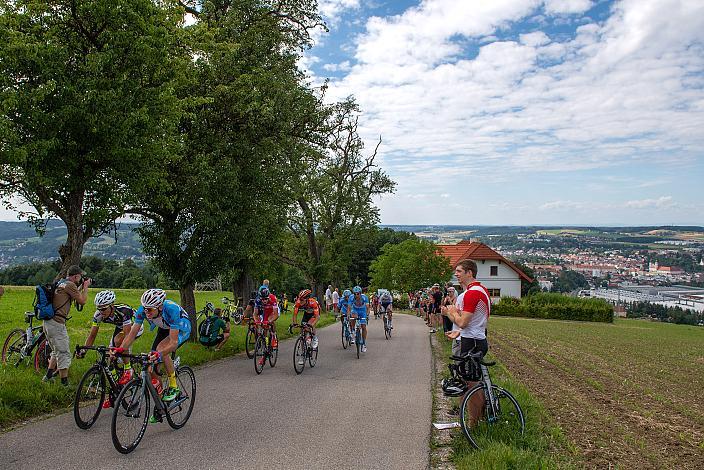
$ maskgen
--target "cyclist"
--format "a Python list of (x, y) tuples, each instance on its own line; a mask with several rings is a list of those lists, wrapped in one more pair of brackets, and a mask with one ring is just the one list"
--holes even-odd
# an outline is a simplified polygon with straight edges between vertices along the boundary
[(378, 314), (379, 310), (379, 295), (378, 297), (377, 293), (374, 293), (372, 297), (372, 300), (373, 312), (375, 316)]
[(354, 325), (352, 319), (358, 320), (361, 326), (363, 339), (362, 352), (366, 352), (367, 350), (366, 344), (367, 332), (367, 320), (370, 309), (369, 300), (367, 296), (363, 294), (360, 286), (355, 286), (352, 290), (353, 295), (349, 300), (349, 307), (351, 319), (351, 324)]
[(316, 299), (311, 297), (312, 291), (309, 289), (303, 289), (299, 294), (295, 303), (293, 313), (293, 318), (291, 326), (297, 325), (297, 319), (298, 311), (302, 309), (304, 312), (300, 325), (307, 324), (312, 328), (313, 338), (311, 347), (315, 350), (318, 346), (318, 338), (316, 333), (315, 326), (320, 316), (320, 307)]
[[(88, 336), (85, 342), (85, 346), (92, 346), (99, 331), (99, 327), (100, 323), (110, 324), (115, 326), (109, 345), (111, 347), (120, 347), (125, 337), (129, 334), (132, 327), (132, 321), (134, 314), (134, 309), (127, 305), (123, 304), (115, 304), (116, 296), (114, 292), (110, 290), (104, 290), (97, 293), (94, 299), (94, 303), (97, 309), (93, 316), (91, 328)], [(124, 358), (123, 361), (125, 371), (118, 381), (118, 385), (124, 385), (132, 379), (133, 375), (129, 358)], [(79, 359), (85, 357), (86, 350), (77, 351), (75, 356)], [(108, 396), (103, 404), (103, 408), (108, 408), (112, 405)], [(136, 337), (140, 337), (143, 332), (143, 327), (139, 327)]]
[(262, 285), (258, 290), (255, 300), (254, 311), (259, 321), (269, 321), (272, 332), (272, 347), (278, 347), (278, 342), (276, 334), (275, 322), (280, 315), (278, 303), (276, 296), (270, 292), (267, 285)]
[(349, 289), (345, 289), (340, 297), (338, 304), (339, 312), (341, 318), (347, 316), (349, 308), (349, 299), (352, 294)]
[(391, 295), (387, 290), (379, 297), (379, 301), (383, 310), (387, 313), (390, 328), (393, 329), (392, 322), (392, 305), (393, 299)]
[[(172, 401), (178, 397), (180, 393), (176, 379), (174, 364), (171, 356), (189, 337), (191, 333), (191, 324), (187, 312), (173, 300), (166, 300), (166, 292), (161, 289), (149, 289), (141, 296), (141, 305), (135, 314), (135, 324), (142, 326), (145, 319), (151, 324), (150, 330), (159, 327), (151, 349), (153, 357), (163, 362), (168, 376), (168, 387), (161, 398), (165, 401)], [(136, 337), (137, 329), (133, 328), (123, 341), (118, 353), (128, 349)], [(152, 367), (152, 380), (158, 380), (156, 373)], [(159, 420), (154, 415), (150, 421)]]

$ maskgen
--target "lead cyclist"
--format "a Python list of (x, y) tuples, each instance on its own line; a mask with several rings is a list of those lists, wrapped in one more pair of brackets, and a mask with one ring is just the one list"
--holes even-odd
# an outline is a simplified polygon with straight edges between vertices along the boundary
[(389, 324), (390, 329), (393, 329), (392, 320), (392, 306), (393, 298), (388, 292), (384, 292), (380, 299), (380, 303), (382, 307), (388, 316)]

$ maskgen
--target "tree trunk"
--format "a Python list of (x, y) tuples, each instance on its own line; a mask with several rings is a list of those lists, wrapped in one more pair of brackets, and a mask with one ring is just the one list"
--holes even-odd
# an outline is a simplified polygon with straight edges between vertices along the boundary
[(189, 317), (191, 324), (191, 334), (189, 339), (194, 342), (197, 341), (197, 337), (196, 308), (194, 290), (194, 283), (187, 283), (179, 288), (181, 305), (189, 315)]
[(250, 275), (243, 269), (238, 278), (234, 281), (232, 286), (233, 294), (235, 298), (242, 297), (242, 306), (244, 307), (250, 298), (251, 294), (256, 288), (254, 284), (254, 281)]
[(85, 241), (82, 220), (82, 214), (80, 210), (75, 214), (71, 214), (71, 217), (64, 221), (67, 227), (67, 239), (65, 243), (60, 246), (58, 250), (61, 260), (61, 264), (59, 277), (65, 277), (69, 267), (73, 265), (79, 265)]

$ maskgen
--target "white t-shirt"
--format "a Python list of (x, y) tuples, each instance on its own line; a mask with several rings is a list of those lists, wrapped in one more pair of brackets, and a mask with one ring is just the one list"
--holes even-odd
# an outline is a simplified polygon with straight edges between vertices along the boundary
[(470, 285), (463, 293), (458, 296), (456, 303), (457, 309), (464, 314), (464, 312), (473, 313), (472, 318), (466, 327), (461, 330), (460, 336), (464, 338), (486, 339), (485, 332), (490, 312), (490, 298), (485, 288), (477, 282)]
[(339, 301), (340, 296), (338, 292), (337, 291), (333, 291), (332, 295), (332, 299), (333, 303), (338, 303)]
[(325, 293), (325, 298), (327, 303), (331, 303), (332, 301), (332, 293), (330, 289), (328, 288)]

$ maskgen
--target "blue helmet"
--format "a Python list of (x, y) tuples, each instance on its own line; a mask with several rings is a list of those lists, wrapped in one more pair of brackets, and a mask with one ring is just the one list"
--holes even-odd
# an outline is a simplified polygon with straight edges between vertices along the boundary
[(354, 294), (361, 293), (362, 293), (362, 288), (359, 286), (355, 286), (352, 290)]
[(258, 289), (259, 296), (262, 297), (268, 297), (270, 293), (270, 292), (267, 286), (263, 285)]
[(343, 297), (349, 297), (352, 293), (349, 289), (345, 289), (343, 292)]

